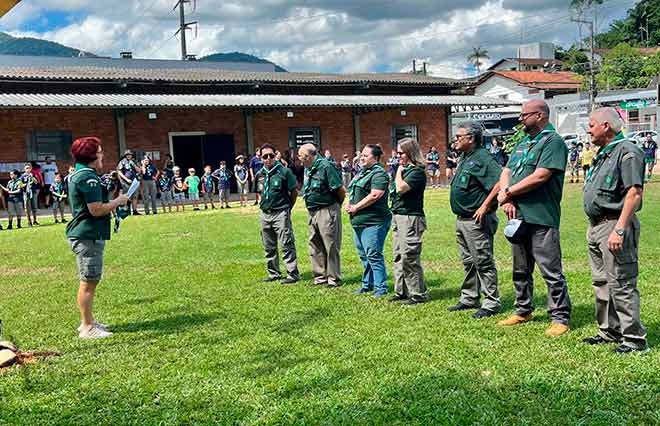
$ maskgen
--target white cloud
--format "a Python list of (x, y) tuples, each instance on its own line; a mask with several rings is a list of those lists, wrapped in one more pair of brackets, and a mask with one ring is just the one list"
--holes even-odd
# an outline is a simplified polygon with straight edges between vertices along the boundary
[[(490, 64), (501, 57), (513, 55), (524, 30), (526, 42), (547, 41), (570, 43), (576, 36), (575, 24), (570, 23), (567, 0), (534, 0), (534, 7), (521, 5), (518, 0), (392, 0), (334, 1), (310, 0), (202, 0), (194, 12), (188, 7), (188, 19), (201, 21), (196, 37), (191, 31), (187, 32), (189, 52), (202, 56), (218, 52), (240, 51), (264, 57), (293, 71), (322, 71), (365, 72), (377, 70), (407, 70), (413, 58), (425, 58), (433, 75), (464, 77), (469, 68), (466, 58), (473, 47), (482, 46), (491, 52)], [(178, 25), (178, 15), (171, 10), (175, 0), (110, 1), (106, 0), (33, 0), (23, 2), (0, 23), (3, 28), (15, 35), (29, 35), (55, 41), (102, 55), (117, 56), (120, 51), (131, 50), (136, 57), (179, 58), (179, 40), (172, 36)], [(40, 34), (21, 25), (39, 14), (46, 16), (49, 10), (62, 10), (84, 15), (79, 21)]]

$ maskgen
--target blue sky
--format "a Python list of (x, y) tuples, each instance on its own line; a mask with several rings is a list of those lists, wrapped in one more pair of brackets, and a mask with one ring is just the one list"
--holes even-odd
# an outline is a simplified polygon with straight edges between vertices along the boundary
[[(196, 33), (189, 32), (189, 51), (200, 56), (218, 52), (240, 51), (267, 58), (291, 70), (333, 72), (401, 71), (410, 68), (412, 59), (428, 62), (432, 73), (451, 77), (466, 77), (475, 72), (465, 59), (475, 45), (485, 47), (491, 56), (486, 65), (503, 57), (514, 56), (518, 44), (545, 41), (568, 46), (580, 37), (578, 26), (570, 21), (569, 0), (332, 0), (199, 0), (195, 11), (190, 4), (186, 9), (188, 19), (200, 21)], [(0, 29), (13, 35), (39, 37), (98, 54), (116, 57), (120, 51), (131, 50), (136, 57), (173, 58), (179, 57), (179, 41), (173, 34), (178, 24), (178, 15), (172, 11), (175, 0), (23, 0), (17, 7), (0, 20)], [(635, 4), (635, 0), (607, 0), (598, 12), (599, 28), (604, 31), (612, 20), (624, 17), (627, 9)]]

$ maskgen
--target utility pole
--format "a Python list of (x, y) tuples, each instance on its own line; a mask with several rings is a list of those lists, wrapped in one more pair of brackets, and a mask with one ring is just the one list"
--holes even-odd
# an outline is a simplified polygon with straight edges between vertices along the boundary
[(589, 100), (588, 111), (589, 115), (593, 110), (595, 105), (595, 89), (596, 91), (595, 82), (594, 66), (595, 60), (594, 52), (595, 34), (595, 25), (593, 20), (589, 21), (580, 19), (571, 19), (571, 21), (582, 24), (588, 24), (590, 27), (590, 71), (589, 94)]
[(175, 34), (175, 36), (180, 33), (181, 49), (181, 60), (188, 60), (187, 48), (186, 35), (186, 31), (189, 30), (191, 25), (197, 24), (197, 21), (185, 22), (185, 4), (191, 2), (191, 0), (178, 0), (174, 7), (175, 11), (177, 7), (179, 8), (180, 24), (179, 28)]

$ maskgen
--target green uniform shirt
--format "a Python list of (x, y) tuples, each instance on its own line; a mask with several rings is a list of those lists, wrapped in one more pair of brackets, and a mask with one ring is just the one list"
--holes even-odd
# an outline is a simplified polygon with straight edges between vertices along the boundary
[(562, 137), (556, 133), (552, 125), (548, 124), (544, 130), (532, 139), (527, 136), (514, 148), (507, 166), (511, 171), (510, 186), (514, 185), (533, 173), (538, 168), (544, 168), (552, 171), (552, 175), (548, 181), (534, 190), (514, 197), (513, 201), (525, 222), (540, 225), (559, 228), (561, 211), (560, 204), (562, 196), (564, 179), (568, 155), (568, 150)]
[(67, 225), (66, 230), (66, 234), (67, 238), (73, 238), (83, 240), (110, 240), (111, 231), (110, 215), (99, 217), (93, 217), (88, 208), (87, 204), (98, 202), (107, 203), (109, 199), (107, 190), (103, 189), (101, 180), (97, 175), (95, 170), (86, 166), (80, 164), (76, 164), (76, 170), (69, 179), (69, 201), (72, 212), (72, 218)]
[(377, 163), (371, 167), (363, 169), (360, 173), (351, 183), (349, 188), (350, 196), (349, 200), (352, 205), (356, 204), (370, 194), (373, 189), (386, 191), (384, 195), (373, 204), (365, 208), (360, 210), (351, 216), (351, 224), (355, 227), (363, 227), (379, 225), (391, 220), (391, 213), (388, 207), (388, 195), (389, 177), (387, 173), (380, 164)]
[(303, 196), (308, 210), (315, 210), (333, 205), (339, 201), (337, 197), (337, 190), (341, 188), (343, 184), (341, 176), (337, 168), (332, 163), (318, 154), (312, 166), (308, 170), (308, 177), (303, 190)]
[(628, 189), (634, 186), (643, 187), (645, 170), (643, 151), (633, 143), (627, 140), (621, 134), (606, 147), (600, 149), (593, 162), (585, 183), (583, 196), (584, 210), (587, 216), (591, 218), (596, 218), (612, 214), (619, 214), (623, 208), (624, 200)]
[(262, 211), (266, 211), (287, 209), (291, 207), (291, 193), (297, 188), (297, 181), (290, 169), (284, 167), (277, 161), (270, 170), (265, 167), (261, 169), (260, 174), (264, 176), (263, 189), (261, 195), (260, 207)]
[(424, 201), (424, 193), (426, 185), (425, 166), (415, 166), (407, 165), (402, 172), (402, 177), (405, 182), (411, 189), (405, 193), (401, 194), (397, 194), (395, 179), (392, 180), (390, 192), (391, 198), (391, 212), (398, 215), (425, 216), (423, 207)]
[(472, 217), (481, 206), (498, 181), (501, 174), (502, 168), (488, 151), (481, 147), (476, 147), (473, 151), (462, 155), (455, 174), (451, 182), (450, 195), (450, 205), (453, 213), (461, 217)]

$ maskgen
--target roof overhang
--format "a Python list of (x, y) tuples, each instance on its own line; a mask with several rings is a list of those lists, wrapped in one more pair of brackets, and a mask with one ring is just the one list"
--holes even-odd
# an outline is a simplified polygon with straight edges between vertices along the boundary
[(0, 108), (48, 108), (71, 109), (113, 109), (136, 108), (289, 108), (309, 107), (324, 108), (344, 107), (349, 108), (437, 107), (451, 107), (453, 112), (476, 110), (521, 104), (513, 101), (477, 96), (377, 96), (357, 95), (351, 96), (337, 95), (333, 96), (295, 95), (174, 95), (148, 94), (22, 94), (0, 93)]

